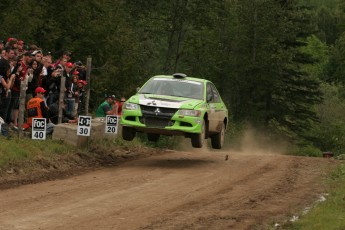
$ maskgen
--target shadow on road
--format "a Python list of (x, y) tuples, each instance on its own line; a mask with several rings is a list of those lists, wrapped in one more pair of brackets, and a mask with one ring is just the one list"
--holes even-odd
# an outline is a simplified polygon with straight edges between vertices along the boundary
[(140, 166), (147, 167), (153, 167), (172, 168), (180, 168), (197, 167), (201, 167), (208, 164), (212, 164), (216, 162), (211, 160), (191, 159), (161, 159), (157, 160), (152, 160)]

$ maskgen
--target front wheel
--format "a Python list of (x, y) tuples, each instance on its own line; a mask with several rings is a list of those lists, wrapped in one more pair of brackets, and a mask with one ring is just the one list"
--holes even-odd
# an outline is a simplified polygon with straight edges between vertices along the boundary
[(221, 130), (220, 132), (212, 136), (211, 135), (211, 140), (212, 148), (216, 149), (220, 149), (222, 148), (224, 143), (225, 129), (224, 123), (222, 123)]
[(127, 141), (132, 141), (134, 138), (136, 134), (135, 130), (133, 128), (124, 126), (122, 128), (122, 138)]
[(203, 121), (201, 129), (201, 132), (196, 134), (192, 134), (191, 139), (192, 146), (195, 148), (202, 148), (205, 142), (205, 136), (206, 130), (205, 121)]

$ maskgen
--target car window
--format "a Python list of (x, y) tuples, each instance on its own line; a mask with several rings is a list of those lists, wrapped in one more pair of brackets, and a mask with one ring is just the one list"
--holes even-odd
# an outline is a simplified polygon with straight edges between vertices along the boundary
[(216, 88), (212, 83), (208, 83), (207, 86), (207, 95), (209, 99), (211, 95), (212, 100), (209, 102), (214, 103), (220, 103), (221, 101), (220, 96)]
[(211, 98), (211, 101), (208, 101), (212, 103), (213, 101), (213, 95), (211, 86), (208, 82), (207, 87), (207, 92), (206, 90), (207, 98), (207, 99)]
[(190, 98), (202, 100), (203, 98), (203, 85), (201, 82), (186, 80), (177, 79), (161, 78), (153, 78), (148, 81), (139, 91), (138, 93), (149, 94), (156, 94), (161, 95), (174, 96)]
[(213, 84), (210, 84), (211, 86), (212, 91), (213, 95), (213, 100), (215, 103), (219, 103), (221, 102), (219, 93), (218, 92), (216, 88)]

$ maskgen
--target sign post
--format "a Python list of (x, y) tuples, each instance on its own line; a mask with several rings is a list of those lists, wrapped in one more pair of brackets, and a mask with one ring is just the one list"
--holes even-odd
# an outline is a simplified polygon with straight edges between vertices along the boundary
[(45, 140), (46, 138), (46, 119), (44, 118), (33, 118), (32, 121), (32, 139), (41, 140)]
[(105, 133), (110, 134), (117, 134), (118, 130), (118, 116), (114, 115), (106, 115), (106, 122), (105, 129)]
[(79, 116), (78, 118), (78, 122), (77, 135), (82, 136), (90, 136), (91, 132), (91, 121), (92, 117), (90, 116)]

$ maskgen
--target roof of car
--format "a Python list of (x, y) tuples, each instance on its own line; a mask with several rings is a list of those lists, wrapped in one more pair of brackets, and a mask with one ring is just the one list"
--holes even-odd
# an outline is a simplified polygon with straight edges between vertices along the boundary
[(152, 77), (155, 78), (160, 78), (175, 79), (180, 79), (193, 81), (202, 82), (206, 82), (209, 80), (199, 78), (191, 77), (178, 77), (171, 75), (159, 75)]

